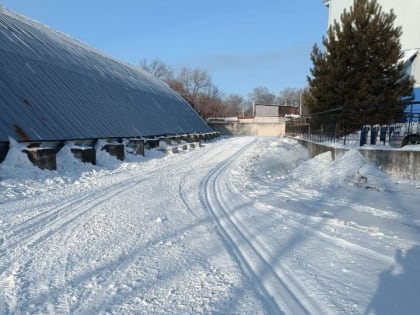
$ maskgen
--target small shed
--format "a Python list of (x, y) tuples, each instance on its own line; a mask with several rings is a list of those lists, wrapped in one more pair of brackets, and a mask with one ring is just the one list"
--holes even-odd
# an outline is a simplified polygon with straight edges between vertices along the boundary
[(256, 104), (255, 107), (255, 116), (258, 117), (284, 117), (287, 115), (294, 115), (298, 114), (298, 107), (295, 106), (279, 105)]

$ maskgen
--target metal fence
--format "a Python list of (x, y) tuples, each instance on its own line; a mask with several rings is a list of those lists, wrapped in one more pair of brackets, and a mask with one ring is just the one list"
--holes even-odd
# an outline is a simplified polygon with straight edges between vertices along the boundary
[(361, 120), (359, 128), (349, 127), (342, 113), (343, 107), (338, 107), (327, 111), (311, 114), (310, 116), (291, 119), (286, 122), (286, 134), (293, 137), (298, 137), (317, 142), (329, 142), (340, 143), (344, 145), (358, 145), (362, 146), (366, 144), (376, 145), (379, 144), (388, 144), (397, 147), (403, 146), (409, 144), (420, 144), (420, 109), (419, 102), (408, 103), (403, 116), (400, 121), (384, 125), (365, 125)]

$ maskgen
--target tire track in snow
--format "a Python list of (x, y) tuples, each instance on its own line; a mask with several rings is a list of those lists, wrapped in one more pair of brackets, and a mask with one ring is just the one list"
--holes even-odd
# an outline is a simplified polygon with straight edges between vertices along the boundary
[(198, 218), (198, 216), (194, 211), (188, 200), (188, 197), (184, 187), (185, 187), (186, 179), (189, 175), (190, 174), (187, 174), (183, 175), (180, 181), (179, 187), (178, 189), (180, 197), (183, 203), (189, 212), (190, 213), (195, 217)]
[[(59, 287), (65, 288), (68, 265), (68, 251), (66, 245), (76, 229), (89, 219), (95, 216), (97, 206), (104, 203), (138, 184), (145, 181), (158, 172), (169, 171), (175, 166), (184, 163), (187, 173), (191, 168), (189, 162), (194, 161), (200, 162), (203, 155), (207, 155), (206, 160), (210, 161), (219, 154), (222, 149), (211, 150), (203, 150), (199, 155), (189, 156), (175, 159), (173, 163), (166, 163), (164, 167), (145, 174), (141, 172), (142, 178), (133, 180), (132, 177), (122, 179), (113, 186), (108, 187), (98, 193), (98, 190), (87, 195), (79, 192), (77, 198), (67, 199), (64, 203), (22, 223), (11, 232), (14, 233), (13, 241), (18, 237), (17, 229), (25, 233), (12, 244), (8, 243), (4, 250), (7, 256), (3, 257), (4, 268), (0, 270), (0, 286), (3, 292), (5, 308), (13, 311), (26, 310), (31, 300), (32, 295), (37, 293), (32, 291), (30, 273), (40, 268), (35, 263), (40, 262), (47, 269), (52, 266), (55, 267), (45, 274), (50, 277), (42, 280), (42, 284), (52, 284), (52, 288)], [(70, 313), (68, 301), (56, 294), (51, 298), (57, 298), (56, 305), (51, 306), (61, 313)], [(115, 270), (124, 271), (129, 265), (129, 259), (126, 264), (116, 266)], [(58, 252), (60, 257), (49, 257), (44, 253)], [(112, 273), (108, 282), (113, 282)], [(135, 172), (133, 176), (141, 173)], [(78, 298), (84, 299), (84, 295)], [(103, 293), (107, 292), (105, 287)]]
[[(75, 206), (79, 203), (98, 194), (98, 191), (94, 191), (87, 194), (80, 195), (80, 191), (77, 191), (78, 197), (67, 199), (65, 203), (42, 212), (38, 215), (18, 224), (4, 236), (9, 239), (17, 240), (6, 248), (9, 252), (17, 245), (21, 246), (23, 241), (32, 235), (22, 234), (26, 231), (32, 231), (35, 229), (41, 230), (45, 229), (45, 222), (53, 223), (60, 219), (63, 215), (67, 215), (66, 211), (71, 211), (73, 206)], [(156, 169), (148, 172), (138, 171), (133, 175), (141, 174), (145, 181), (162, 170)], [(169, 169), (180, 161), (176, 160), (165, 165), (164, 169)], [(102, 189), (109, 191), (113, 190), (116, 184), (112, 183), (107, 187)], [(193, 158), (190, 156), (186, 156), (185, 162), (187, 162)], [(117, 185), (124, 183), (128, 179), (123, 179)], [(201, 153), (205, 155), (205, 152)]]
[[(127, 252), (122, 262), (113, 266), (112, 270), (109, 270), (107, 278), (106, 276), (101, 283), (101, 288), (90, 294), (83, 299), (92, 301), (85, 304), (80, 305), (74, 312), (78, 314), (85, 314), (87, 315), (100, 312), (106, 307), (107, 299), (112, 296), (111, 292), (118, 286), (114, 284), (124, 278), (130, 268), (138, 259), (137, 254), (146, 248), (155, 246), (161, 241), (149, 241), (146, 245), (142, 244), (141, 246), (134, 244)], [(186, 168), (181, 171), (185, 173), (180, 179), (180, 183), (178, 189), (179, 195), (181, 200), (191, 214), (198, 218), (198, 215), (193, 210), (189, 204), (186, 194), (182, 188), (192, 168), (197, 167), (203, 162), (202, 157), (205, 157), (205, 161), (212, 161), (216, 156), (220, 155), (220, 151), (224, 149), (216, 147), (212, 151), (204, 150), (197, 155), (195, 155), (186, 161), (180, 161), (172, 164), (183, 163), (182, 167)], [(173, 171), (172, 166), (174, 165), (170, 165), (165, 167), (169, 172)], [(181, 172), (178, 168), (175, 173), (179, 174)], [(192, 163), (186, 163), (193, 159)]]
[[(114, 183), (105, 188), (101, 192), (95, 191), (81, 195), (78, 191), (78, 196), (65, 201), (65, 203), (45, 211), (40, 214), (21, 223), (16, 226), (5, 235), (6, 239), (11, 239), (16, 240), (12, 243), (8, 242), (4, 249), (4, 254), (0, 255), (0, 259), (4, 257), (8, 252), (8, 255), (17, 249), (32, 249), (39, 242), (41, 242), (51, 236), (61, 229), (53, 228), (67, 217), (69, 217), (69, 221), (75, 219), (74, 215), (78, 215), (74, 208), (80, 208), (80, 206), (100, 199), (104, 196), (108, 195), (112, 198), (111, 193), (116, 190)], [(147, 172), (139, 171), (142, 177), (133, 181), (131, 176), (128, 181), (123, 179), (118, 185), (125, 185), (136, 184), (149, 179), (156, 174), (160, 173), (166, 169), (170, 169), (181, 161), (176, 160), (166, 164), (163, 169), (157, 169)], [(207, 153), (206, 149), (197, 156), (186, 156), (186, 158), (181, 160), (184, 164), (193, 159), (199, 158)], [(0, 264), (0, 276), (5, 270)], [(120, 190), (123, 191), (126, 186), (122, 186)], [(18, 253), (13, 256), (20, 256)], [(138, 173), (133, 175), (135, 178)], [(9, 260), (8, 265), (11, 265)]]
[[(202, 172), (203, 162), (202, 160), (194, 159), (200, 163), (197, 165), (189, 165), (188, 168), (189, 168), (181, 177), (178, 189), (181, 200), (187, 209), (193, 216), (198, 218), (199, 216), (193, 208), (192, 202), (189, 201), (189, 197), (186, 191), (187, 181), (188, 177), (191, 177), (191, 170), (196, 170), (194, 171), (200, 170), (197, 172)], [(209, 161), (213, 162), (215, 157), (219, 157), (222, 152), (223, 152), (224, 148), (222, 147), (217, 147), (212, 149), (214, 151), (206, 152), (208, 156), (206, 157), (205, 161)]]
[[(164, 169), (158, 169), (145, 173), (141, 172), (142, 178), (133, 180), (131, 176), (128, 181), (122, 181), (116, 186), (108, 187), (98, 193), (97, 191), (90, 193), (88, 196), (84, 195), (71, 199), (64, 204), (53, 208), (40, 218), (36, 217), (37, 223), (32, 225), (31, 234), (27, 233), (5, 249), (10, 256), (5, 262), (5, 267), (0, 272), (0, 287), (5, 288), (4, 295), (9, 297), (9, 300), (15, 297), (19, 288), (29, 288), (24, 282), (32, 267), (33, 261), (37, 252), (43, 245), (54, 237), (59, 232), (65, 230), (65, 234), (59, 240), (51, 244), (56, 246), (58, 253), (65, 251), (64, 256), (66, 257), (59, 262), (63, 270), (57, 270), (54, 279), (48, 279), (49, 283), (53, 283), (59, 284), (64, 288), (68, 253), (65, 245), (76, 229), (96, 214), (93, 210), (99, 205), (106, 202), (127, 190), (149, 179), (154, 175), (165, 170), (169, 170), (180, 161), (178, 160), (165, 165)], [(60, 301), (60, 310), (68, 310), (68, 305), (67, 301)], [(185, 159), (181, 159), (182, 162), (186, 162), (196, 157), (189, 156)], [(22, 306), (27, 299), (23, 297), (23, 303), (16, 303)], [(34, 232), (32, 226), (37, 226), (38, 230)], [(204, 150), (199, 156), (206, 154)], [(10, 254), (13, 249), (16, 253)], [(21, 224), (18, 228), (23, 230)], [(19, 295), (23, 295), (21, 289)], [(33, 220), (28, 220), (33, 224)], [(43, 225), (41, 223), (48, 222)], [(52, 275), (49, 271), (48, 275)], [(12, 302), (11, 305), (16, 304)]]
[[(219, 227), (220, 234), (228, 250), (237, 260), (244, 270), (257, 285), (257, 288), (265, 305), (270, 313), (278, 314), (284, 312), (292, 314), (305, 314), (322, 313), (326, 310), (321, 309), (317, 302), (310, 298), (306, 293), (303, 287), (296, 278), (271, 265), (271, 255), (259, 240), (253, 239), (253, 234), (250, 234), (234, 214), (234, 210), (229, 208), (229, 203), (223, 199), (223, 192), (221, 188), (222, 179), (231, 164), (251, 147), (253, 143), (242, 149), (208, 173), (201, 184), (201, 201), (203, 205), (209, 212)], [(303, 299), (305, 303), (301, 302)]]
[[(6, 248), (4, 252), (11, 256), (6, 262), (6, 266), (0, 270), (0, 287), (5, 288), (4, 295), (8, 298), (12, 310), (16, 304), (25, 305), (25, 300), (31, 300), (27, 297), (30, 292), (23, 293), (29, 287), (29, 283), (18, 283), (13, 279), (25, 280), (27, 276), (20, 276), (16, 277), (16, 275), (27, 275), (33, 267), (34, 258), (39, 258), (33, 255), (38, 250), (50, 240), (53, 245), (59, 246), (55, 252), (62, 253), (64, 247), (64, 259), (60, 260), (61, 270), (55, 270), (54, 279), (47, 279), (44, 281), (54, 284), (58, 287), (64, 287), (66, 281), (67, 257), (68, 255), (66, 245), (76, 229), (96, 214), (95, 207), (109, 200), (143, 182), (149, 179), (154, 175), (164, 170), (168, 170), (181, 161), (177, 160), (172, 163), (166, 164), (164, 168), (154, 170), (145, 174), (142, 172), (142, 178), (133, 181), (130, 177), (126, 182), (122, 181), (116, 186), (107, 187), (106, 189), (99, 192), (96, 191), (92, 193), (71, 199), (64, 204), (53, 208), (46, 213), (36, 218), (36, 223), (31, 219), (28, 227), (32, 233), (27, 233)], [(69, 313), (68, 302), (64, 299), (60, 298), (57, 307), (64, 313)], [(51, 239), (61, 231), (64, 231), (64, 235), (57, 241)], [(9, 300), (18, 296), (23, 303), (18, 303)], [(47, 257), (42, 257), (46, 262), (46, 266), (51, 265)], [(194, 158), (190, 156), (181, 160), (185, 162)], [(19, 231), (24, 231), (23, 226), (19, 224)], [(34, 233), (34, 226), (38, 229)], [(13, 249), (14, 253), (10, 255)], [(57, 269), (57, 265), (53, 266)], [(205, 151), (200, 156), (206, 153)]]
[[(23, 251), (33, 250), (47, 239), (87, 212), (98, 204), (103, 202), (122, 192), (128, 187), (150, 178), (150, 176), (138, 181), (123, 183), (122, 187), (116, 188), (114, 186), (108, 187), (101, 191), (100, 192), (96, 191), (87, 195), (80, 196), (70, 200), (64, 204), (54, 208), (46, 215), (43, 214), (41, 219), (37, 218), (37, 222), (30, 224), (24, 228), (22, 227), (12, 230), (11, 235), (16, 241), (5, 248), (5, 252), (9, 252), (9, 253), (15, 249), (20, 249)], [(28, 231), (20, 237), (16, 236), (25, 231)], [(32, 231), (34, 227), (38, 227), (36, 231)], [(0, 275), (6, 270), (0, 270)], [(19, 254), (14, 256), (20, 256)]]
[[(41, 230), (28, 237), (29, 241), (24, 246), (19, 254), (13, 258), (9, 265), (0, 275), (0, 286), (4, 288), (8, 296), (18, 296), (15, 291), (19, 289), (19, 295), (22, 302), (17, 305), (26, 306), (25, 301), (30, 300), (31, 292), (27, 292), (29, 285), (27, 277), (33, 267), (34, 258), (44, 259), (44, 263), (39, 265), (51, 266), (51, 259), (59, 259), (59, 257), (51, 257), (45, 256), (45, 253), (40, 251), (43, 245), (51, 247), (46, 251), (52, 250), (57, 253), (64, 252), (65, 261), (55, 262), (54, 267), (60, 269), (55, 272), (47, 272), (44, 283), (56, 283), (64, 286), (66, 279), (63, 279), (66, 273), (65, 269), (67, 265), (67, 250), (66, 246), (68, 239), (72, 236), (72, 232), (83, 223), (82, 218), (87, 216), (87, 220), (93, 217), (96, 213), (93, 209), (101, 204), (146, 180), (148, 178), (142, 178), (141, 180), (131, 181), (119, 186), (118, 188), (110, 187), (104, 191), (91, 195), (86, 199), (73, 201), (69, 207), (67, 204), (67, 210), (64, 218), (58, 218), (47, 225), (45, 230)], [(63, 230), (65, 231), (64, 235), (57, 241), (48, 243), (56, 233)], [(73, 209), (73, 205), (80, 201), (76, 211), (69, 211), (68, 208)], [(13, 289), (8, 284), (11, 278), (15, 279)], [(48, 276), (54, 276), (54, 279), (48, 279)]]

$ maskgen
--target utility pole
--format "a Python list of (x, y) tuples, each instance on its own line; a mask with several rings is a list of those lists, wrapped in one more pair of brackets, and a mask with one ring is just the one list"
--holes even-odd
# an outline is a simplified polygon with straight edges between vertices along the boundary
[(301, 118), (302, 116), (302, 90), (299, 95), (299, 114)]

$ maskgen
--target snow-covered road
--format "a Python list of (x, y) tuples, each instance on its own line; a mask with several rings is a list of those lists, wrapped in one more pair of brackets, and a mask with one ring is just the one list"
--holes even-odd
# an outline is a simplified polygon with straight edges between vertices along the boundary
[(69, 146), (60, 151), (58, 158), (59, 171), (42, 171), (31, 167), (15, 142), (6, 160), (0, 165), (0, 314), (364, 314), (415, 314), (420, 308), (420, 193), (420, 183), (391, 178), (363, 160), (357, 151), (352, 151), (332, 162), (327, 153), (310, 160), (307, 151), (295, 141), (286, 139), (242, 137), (218, 140), (203, 147), (176, 155), (165, 155), (157, 151), (149, 151), (147, 159), (130, 156), (127, 162), (121, 163), (99, 151), (97, 166), (84, 165), (72, 159)]

